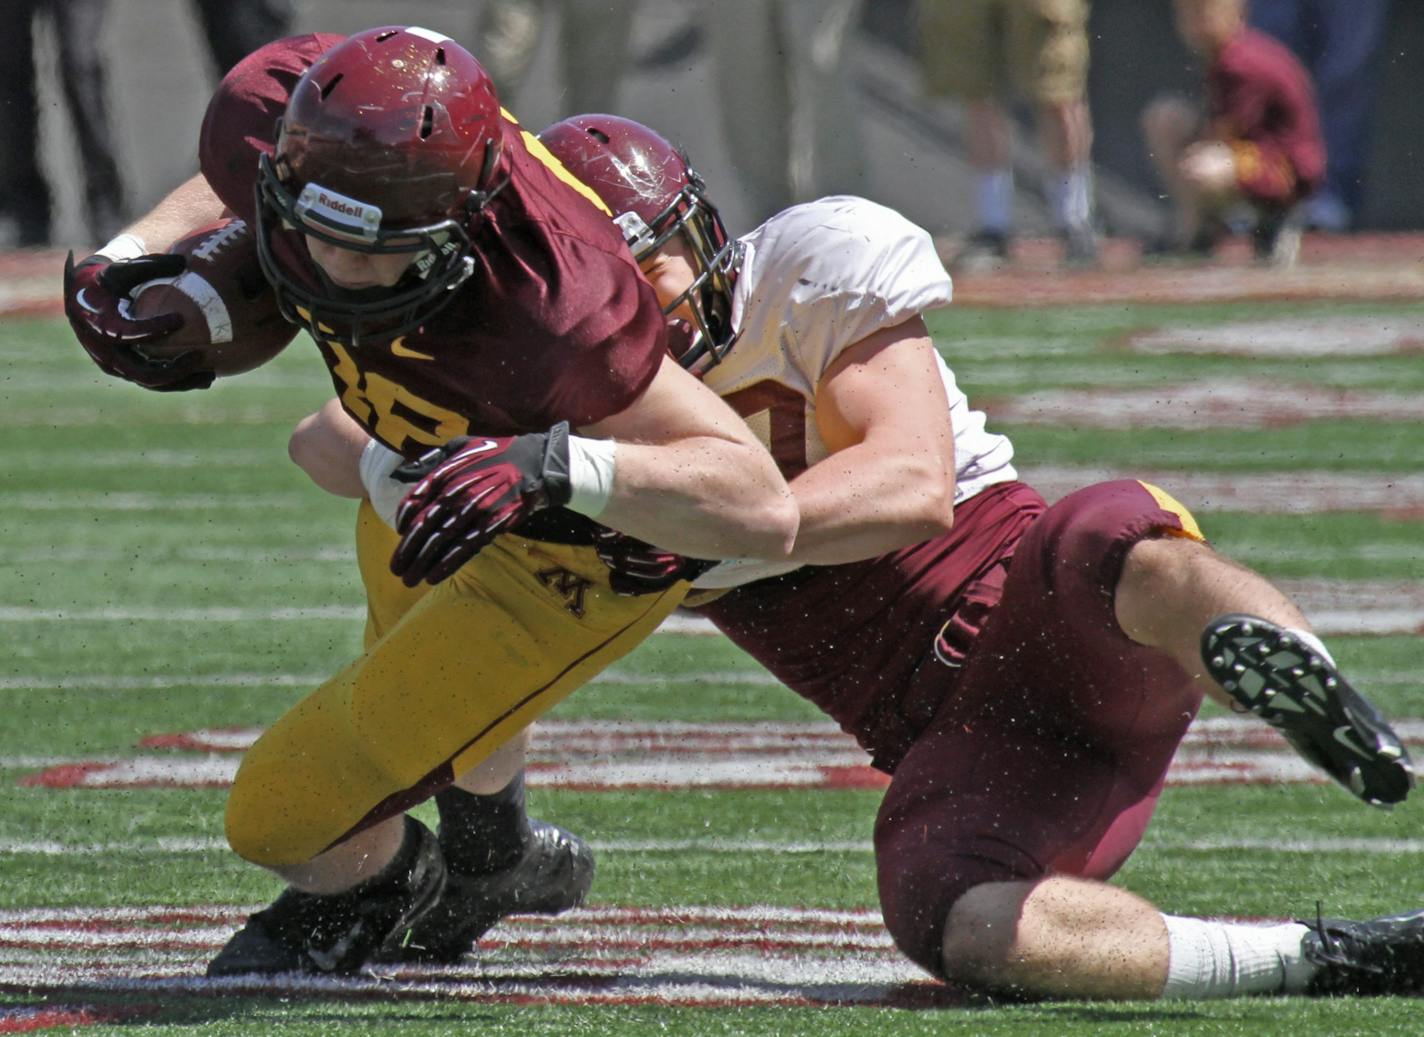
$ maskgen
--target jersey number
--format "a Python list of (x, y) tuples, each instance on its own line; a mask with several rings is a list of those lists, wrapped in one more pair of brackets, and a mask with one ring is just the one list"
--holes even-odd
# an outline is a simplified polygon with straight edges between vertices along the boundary
[(344, 408), (377, 438), (397, 451), (406, 452), (410, 444), (439, 446), (454, 438), (468, 433), (469, 422), (457, 413), (425, 400), (380, 374), (360, 371), (348, 352), (340, 342), (327, 340), (326, 344), (336, 361), (331, 366), (332, 375), (343, 385), (340, 395)]

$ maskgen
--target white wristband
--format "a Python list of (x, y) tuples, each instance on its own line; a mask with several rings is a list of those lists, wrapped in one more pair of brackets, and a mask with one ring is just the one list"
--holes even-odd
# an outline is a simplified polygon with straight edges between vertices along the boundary
[(373, 439), (367, 443), (360, 456), (359, 469), (360, 477), (373, 508), (385, 523), (394, 529), (396, 512), (402, 500), (411, 487), (408, 483), (399, 482), (390, 476), (403, 462), (404, 457)]
[(569, 436), (569, 472), (571, 495), (567, 508), (593, 518), (598, 517), (606, 507), (612, 495), (615, 469), (616, 442), (611, 440)]
[(112, 261), (120, 261), (132, 259), (148, 254), (149, 250), (143, 239), (135, 234), (123, 233), (114, 238), (97, 251), (95, 255)]

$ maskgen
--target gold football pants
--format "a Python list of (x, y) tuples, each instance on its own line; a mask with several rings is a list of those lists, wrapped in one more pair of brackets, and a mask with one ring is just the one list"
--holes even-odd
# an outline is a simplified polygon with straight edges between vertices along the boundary
[(502, 535), (445, 582), (410, 590), (388, 571), (396, 536), (363, 501), (357, 520), (357, 553), (369, 607), (365, 653), (282, 715), (245, 755), (227, 801), (226, 827), (229, 843), (240, 856), (267, 867), (303, 864), (368, 823), (396, 814), (431, 794), (442, 782), (473, 767), (536, 718), (645, 639), (682, 600), (689, 586), (683, 582), (660, 594), (621, 597), (608, 588), (607, 571), (591, 548), (546, 544)]

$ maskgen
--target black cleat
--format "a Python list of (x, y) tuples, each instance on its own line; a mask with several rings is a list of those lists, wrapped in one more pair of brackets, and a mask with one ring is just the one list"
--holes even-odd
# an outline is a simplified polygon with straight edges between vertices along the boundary
[(1407, 751), (1385, 718), (1341, 677), (1332, 664), (1275, 624), (1251, 615), (1235, 614), (1222, 616), (1207, 627), (1202, 636), (1202, 657), (1209, 673), (1238, 703), (1276, 728), (1306, 760), (1314, 764), (1367, 803), (1383, 807), (1404, 801), (1414, 783), (1414, 771)]
[(582, 904), (591, 885), (595, 869), (593, 852), (581, 838), (555, 825), (531, 819), (532, 836), (521, 860), (508, 868), (487, 875), (467, 876), (450, 870), (445, 891), (433, 908), (413, 926), (409, 937), (393, 956), (398, 960), (449, 963), (458, 962), (486, 932), (506, 916), (521, 914), (557, 915)]
[(343, 975), (356, 973), (366, 963), (388, 957), (408, 935), (413, 923), (433, 907), (445, 886), (447, 872), (435, 838), (428, 828), (409, 819), (406, 824), (418, 826), (419, 838), (404, 889), (370, 891), (368, 882), (347, 893), (325, 896), (288, 888), (269, 907), (253, 915), (210, 962), (206, 973), (209, 978), (245, 974), (306, 973)]
[(1312, 930), (1305, 938), (1303, 949), (1306, 959), (1319, 967), (1306, 992), (1315, 996), (1369, 995), (1415, 995), (1424, 993), (1424, 909), (1365, 921), (1322, 919), (1304, 923)]

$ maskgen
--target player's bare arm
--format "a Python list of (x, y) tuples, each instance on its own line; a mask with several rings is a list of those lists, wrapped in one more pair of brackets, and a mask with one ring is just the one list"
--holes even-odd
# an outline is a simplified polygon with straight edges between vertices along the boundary
[(138, 238), (146, 247), (145, 252), (164, 252), (190, 231), (213, 223), (227, 213), (225, 207), (201, 174), (195, 174), (157, 202), (153, 209), (125, 229), (124, 233)]
[(861, 559), (926, 540), (947, 531), (952, 524), (955, 477), (953, 433), (948, 404), (925, 322), (917, 317), (898, 325), (878, 331), (843, 352), (830, 366), (817, 387), (817, 421), (822, 438), (834, 452), (791, 482), (802, 518), (792, 559), (805, 563), (832, 564)]
[(734, 411), (671, 359), (665, 359), (657, 376), (634, 405), (584, 430), (594, 437), (615, 439), (617, 472), (606, 507), (596, 517), (601, 523), (671, 550), (698, 557), (786, 557), (793, 547), (798, 523), (795, 501), (768, 453)]

